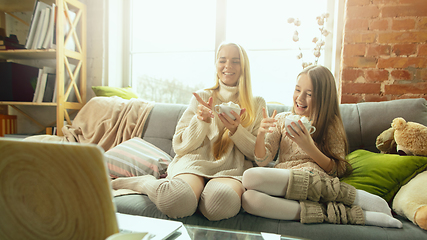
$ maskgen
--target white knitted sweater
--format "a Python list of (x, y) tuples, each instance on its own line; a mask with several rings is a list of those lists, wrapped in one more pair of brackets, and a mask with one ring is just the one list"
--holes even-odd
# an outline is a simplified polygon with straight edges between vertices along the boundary
[[(197, 113), (198, 101), (192, 96), (189, 106), (183, 114), (177, 125), (175, 134), (173, 138), (173, 147), (176, 155), (168, 167), (168, 179), (182, 173), (190, 173), (208, 178), (223, 177), (232, 177), (240, 181), (242, 175), (245, 170), (253, 166), (255, 141), (259, 126), (263, 118), (262, 108), (266, 106), (265, 100), (260, 97), (255, 97), (254, 106), (256, 115), (255, 120), (250, 126), (244, 127), (240, 124), (235, 133), (229, 137), (233, 141), (226, 152), (220, 159), (216, 160), (213, 155), (212, 149), (219, 136), (220, 131), (225, 128), (216, 114), (211, 123), (207, 123), (197, 118)], [(220, 104), (223, 102), (236, 101), (238, 96), (238, 87), (231, 87), (221, 84), (218, 99), (212, 105)], [(202, 99), (207, 102), (213, 91), (201, 90), (197, 92)], [(248, 160), (245, 161), (245, 155)]]

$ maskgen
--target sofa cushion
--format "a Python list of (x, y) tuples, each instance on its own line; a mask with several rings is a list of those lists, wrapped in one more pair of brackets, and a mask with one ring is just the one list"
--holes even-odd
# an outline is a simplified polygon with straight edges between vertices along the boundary
[(360, 127), (360, 122), (358, 104), (340, 104), (340, 111), (348, 141), (349, 146), (349, 152), (351, 152), (362, 147), (363, 146), (362, 139), (362, 135)]
[(109, 173), (111, 178), (138, 176), (150, 174), (158, 178), (166, 172), (167, 167), (172, 160), (170, 156), (152, 144), (138, 137), (135, 137), (120, 144), (106, 152), (105, 156)]
[(174, 158), (175, 154), (172, 145), (172, 139), (175, 132), (176, 127), (179, 120), (188, 106), (183, 104), (178, 104), (156, 103), (149, 116), (144, 126), (144, 129), (141, 138), (157, 146), (165, 152)]
[(385, 130), (391, 127), (391, 124), (394, 118), (402, 117), (407, 121), (416, 122), (427, 126), (427, 100), (423, 98), (418, 98), (416, 99), (403, 99), (379, 102), (371, 102), (357, 103), (360, 117), (360, 125), (363, 148), (372, 152), (379, 152), (376, 147), (376, 137)]
[(389, 202), (401, 187), (417, 174), (427, 168), (427, 157), (413, 156), (401, 156), (393, 154), (385, 154), (375, 153), (364, 150), (356, 150), (349, 154), (347, 157), (354, 170), (350, 176), (342, 179), (342, 181), (351, 185), (358, 189), (364, 190), (373, 194), (380, 196)]
[(101, 97), (107, 97), (116, 96), (120, 97), (124, 99), (138, 98), (137, 94), (133, 92), (132, 88), (130, 87), (121, 88), (119, 87), (99, 86), (92, 86), (92, 90), (93, 90), (96, 96)]

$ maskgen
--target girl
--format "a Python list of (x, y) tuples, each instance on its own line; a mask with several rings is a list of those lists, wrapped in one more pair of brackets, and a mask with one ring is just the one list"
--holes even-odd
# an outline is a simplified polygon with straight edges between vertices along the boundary
[[(345, 159), (347, 152), (347, 141), (340, 113), (335, 80), (332, 74), (325, 66), (312, 66), (303, 70), (298, 76), (293, 99), (293, 108), (292, 113), (283, 113), (276, 115), (275, 111), (270, 119), (264, 109), (264, 118), (261, 124), (257, 137), (255, 149), (255, 159), (258, 165), (262, 167), (271, 162), (280, 147), (279, 156), (274, 168), (253, 168), (246, 171), (243, 176), (243, 185), (247, 190), (242, 197), (242, 206), (249, 213), (269, 218), (288, 220), (299, 220), (303, 223), (316, 223), (325, 222), (351, 224), (362, 224), (401, 228), (401, 222), (392, 217), (390, 208), (384, 199), (340, 182), (338, 178), (351, 174), (351, 165)], [(285, 117), (291, 114), (304, 116), (310, 120), (316, 130), (311, 136), (300, 120), (291, 126), (285, 127)]]
[[(180, 218), (192, 215), (198, 207), (202, 214), (210, 220), (219, 220), (233, 217), (241, 210), (241, 196), (244, 191), (241, 181), (242, 173), (247, 169), (253, 166), (256, 135), (263, 117), (262, 109), (266, 106), (264, 98), (252, 96), (248, 57), (244, 49), (237, 44), (229, 43), (219, 46), (216, 58), (216, 82), (214, 87), (194, 93), (189, 105), (177, 125), (175, 134), (173, 138), (173, 147), (176, 155), (168, 167), (166, 179), (158, 179), (150, 175), (112, 180), (113, 189), (127, 188), (146, 194), (156, 205), (160, 211), (172, 218)], [(242, 109), (241, 113), (232, 112), (235, 121), (226, 114), (213, 114), (213, 106), (231, 101), (237, 103)]]

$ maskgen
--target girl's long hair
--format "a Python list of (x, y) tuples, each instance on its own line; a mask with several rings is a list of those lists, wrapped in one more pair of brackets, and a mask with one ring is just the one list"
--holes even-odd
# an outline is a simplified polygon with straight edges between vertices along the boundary
[(338, 173), (345, 173), (341, 177), (349, 175), (352, 171), (351, 165), (343, 158), (335, 154), (331, 151), (331, 147), (328, 141), (330, 132), (328, 130), (330, 125), (333, 124), (337, 130), (344, 133), (342, 141), (344, 142), (346, 156), (348, 152), (348, 143), (340, 112), (337, 89), (334, 77), (328, 68), (319, 65), (315, 65), (306, 68), (298, 75), (307, 74), (310, 79), (313, 86), (312, 99), (312, 105), (310, 115), (313, 124), (316, 128), (316, 131), (311, 135), (314, 141), (322, 152), (323, 153), (330, 158), (335, 161), (337, 166), (343, 169), (338, 169)]
[[(244, 127), (248, 126), (255, 120), (254, 105), (252, 91), (249, 60), (246, 52), (239, 44), (233, 43), (222, 43), (219, 47), (216, 53), (216, 59), (215, 64), (217, 64), (219, 58), (219, 54), (223, 47), (228, 46), (234, 46), (239, 50), (240, 60), (241, 73), (239, 79), (237, 83), (238, 89), (238, 98), (236, 103), (242, 108), (245, 108), (246, 110), (241, 116), (241, 125)], [(229, 137), (229, 130), (225, 128), (220, 132), (220, 138), (214, 143), (213, 152), (215, 159), (220, 159), (223, 154), (227, 151), (227, 149), (231, 142), (231, 140)], [(220, 85), (220, 79), (217, 72), (215, 78), (217, 83), (212, 87), (205, 90), (212, 90), (213, 92), (212, 96), (214, 104), (218, 97)]]

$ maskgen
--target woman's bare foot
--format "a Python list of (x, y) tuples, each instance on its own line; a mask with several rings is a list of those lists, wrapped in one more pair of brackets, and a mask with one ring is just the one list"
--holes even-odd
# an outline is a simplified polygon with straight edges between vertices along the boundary
[(156, 178), (152, 175), (143, 175), (145, 176), (129, 177), (125, 177), (117, 178), (111, 181), (112, 187), (114, 190), (123, 189), (130, 189), (137, 192), (144, 193), (142, 184), (143, 185), (147, 180), (156, 180)]

